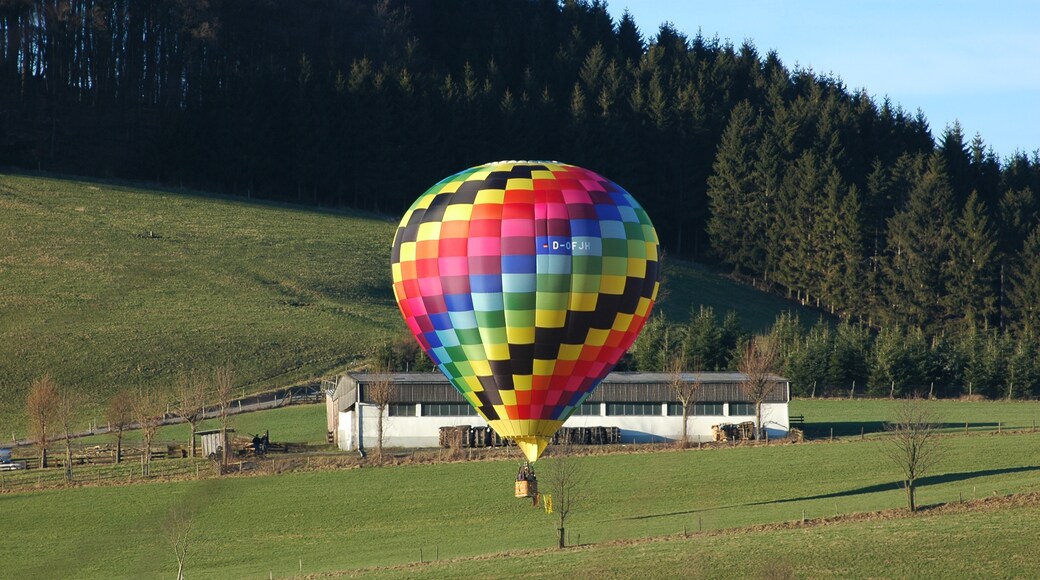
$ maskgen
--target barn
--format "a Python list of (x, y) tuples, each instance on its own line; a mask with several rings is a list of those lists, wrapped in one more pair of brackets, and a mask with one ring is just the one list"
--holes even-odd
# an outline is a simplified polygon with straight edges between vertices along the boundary
[[(328, 439), (345, 451), (376, 447), (378, 408), (372, 400), (373, 384), (388, 379), (393, 384), (392, 395), (384, 413), (384, 445), (388, 447), (422, 448), (439, 446), (441, 427), (466, 425), (478, 427), (488, 425), (440, 373), (393, 373), (388, 376), (368, 373), (346, 373), (326, 393)], [(610, 374), (565, 423), (563, 427), (598, 427), (617, 428), (622, 444), (676, 441), (682, 437), (682, 408), (672, 387), (673, 374), (665, 373), (637, 372), (615, 372)], [(755, 422), (755, 406), (740, 386), (747, 376), (734, 372), (687, 372), (681, 374), (683, 382), (699, 384), (693, 405), (689, 410), (688, 435), (691, 441), (712, 441), (714, 425)], [(789, 430), (789, 380), (771, 375), (772, 385), (763, 403), (763, 425), (770, 438), (785, 437)]]

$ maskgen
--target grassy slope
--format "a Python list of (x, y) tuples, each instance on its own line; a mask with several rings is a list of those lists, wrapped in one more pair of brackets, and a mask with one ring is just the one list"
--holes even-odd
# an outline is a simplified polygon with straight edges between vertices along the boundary
[[(396, 220), (83, 181), (0, 174), (0, 393), (0, 437), (23, 433), (22, 403), (30, 382), (45, 372), (91, 396), (83, 415), (96, 416), (110, 394), (125, 386), (168, 387), (180, 370), (232, 363), (245, 390), (281, 385), (335, 371), (367, 352), (374, 343), (406, 333), (390, 292), (389, 249)], [(751, 331), (766, 328), (790, 303), (729, 282), (700, 267), (672, 259), (666, 266), (668, 296), (660, 307), (670, 318), (683, 319), (699, 304), (711, 305), (720, 315), (734, 308)], [(803, 321), (816, 319), (809, 310), (800, 310)]]
[(1036, 522), (1040, 509), (1033, 505), (989, 512), (928, 515), (894, 520), (853, 522), (801, 529), (759, 531), (626, 545), (593, 546), (564, 552), (546, 551), (505, 557), (436, 563), (393, 570), (368, 571), (365, 577), (420, 577), (483, 578), (522, 575), (526, 578), (821, 578), (948, 578), (1003, 577), (1032, 578), (1040, 576), (1040, 559), (1033, 557), (1037, 547)]
[[(171, 505), (197, 502), (199, 550), (194, 553), (194, 577), (237, 577), (295, 573), (302, 558), (308, 572), (408, 563), (418, 559), (418, 550), (448, 558), (552, 546), (554, 523), (550, 516), (511, 496), (512, 462), (496, 461), (337, 471), (0, 495), (6, 533), (0, 536), (0, 552), (20, 554), (4, 570), (16, 577), (93, 577), (157, 575), (172, 568), (172, 552), (164, 547), (158, 530)], [(904, 500), (895, 469), (882, 458), (878, 442), (869, 441), (602, 456), (579, 459), (590, 478), (588, 503), (575, 510), (569, 527), (573, 539), (588, 543), (673, 534), (702, 527), (707, 530), (755, 524), (899, 507)], [(1040, 446), (1040, 435), (1026, 434), (1000, 436), (976, 435), (945, 438), (947, 452), (935, 475), (925, 479), (918, 498), (925, 504), (987, 495), (1040, 490), (1036, 459)], [(843, 553), (857, 535), (851, 531), (829, 539), (824, 553)], [(716, 553), (706, 549), (695, 557), (715, 559), (720, 567), (737, 546)], [(770, 545), (739, 556), (753, 561), (776, 550)], [(499, 562), (504, 574), (525, 571), (523, 563)], [(643, 565), (664, 570), (647, 558)], [(852, 565), (853, 554), (840, 556)]]
[(7, 395), (0, 408), (0, 424), (21, 423), (18, 413), (29, 381), (47, 371), (100, 401), (122, 386), (167, 387), (180, 370), (233, 363), (239, 383), (246, 389), (285, 384), (341, 367), (396, 329), (397, 316), (385, 265), (393, 229), (389, 222), (366, 217), (54, 179), (0, 176), (0, 369), (0, 389)]
[[(894, 418), (900, 401), (885, 399), (794, 399), (790, 405), (790, 415), (804, 415), (806, 432), (812, 438), (828, 437), (832, 429), (835, 437), (858, 436), (862, 433), (869, 434), (883, 431), (885, 422)], [(928, 407), (944, 430), (953, 433), (964, 433), (965, 423), (972, 432), (989, 432), (1006, 429), (1030, 430), (1040, 427), (1040, 404), (1033, 401), (981, 401), (938, 400), (928, 402)]]

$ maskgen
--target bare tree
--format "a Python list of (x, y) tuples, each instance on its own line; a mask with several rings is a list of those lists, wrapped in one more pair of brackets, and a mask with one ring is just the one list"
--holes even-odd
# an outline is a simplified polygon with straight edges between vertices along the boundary
[(122, 390), (114, 395), (110, 400), (105, 413), (105, 416), (109, 426), (110, 433), (114, 434), (116, 439), (116, 446), (115, 463), (120, 463), (122, 458), (122, 443), (124, 430), (130, 426), (133, 421), (134, 412), (133, 407), (133, 395), (130, 391)]
[(229, 459), (228, 433), (230, 428), (230, 411), (233, 398), (234, 374), (233, 369), (230, 364), (216, 368), (214, 386), (219, 408), (219, 421), (224, 439), (221, 456), (221, 468), (226, 467)]
[(760, 335), (752, 338), (745, 349), (738, 369), (744, 376), (740, 384), (741, 389), (745, 396), (755, 404), (757, 438), (762, 438), (765, 432), (762, 416), (762, 406), (777, 384), (774, 377), (774, 373), (778, 362), (778, 353), (774, 340), (768, 336)]
[(566, 548), (566, 521), (576, 507), (580, 506), (588, 497), (588, 481), (582, 465), (567, 444), (553, 446), (551, 457), (538, 463), (540, 473), (539, 480), (543, 488), (550, 492), (552, 509), (557, 521), (558, 548)]
[(45, 375), (33, 381), (26, 399), (26, 407), (30, 436), (40, 446), (41, 468), (47, 467), (47, 451), (48, 433), (55, 420), (59, 398), (57, 384), (49, 374)]
[(192, 534), (195, 521), (195, 511), (189, 506), (179, 505), (171, 508), (166, 519), (163, 523), (162, 530), (163, 535), (173, 550), (177, 561), (178, 568), (176, 580), (184, 580), (184, 572), (190, 546), (193, 538)]
[(62, 432), (65, 453), (64, 464), (64, 474), (66, 482), (71, 482), (73, 478), (72, 457), (72, 444), (73, 426), (77, 410), (81, 405), (82, 397), (65, 386), (59, 390), (55, 410), (55, 422)]
[(369, 398), (376, 407), (377, 411), (377, 460), (381, 462), (383, 458), (383, 447), (385, 439), (385, 417), (389, 406), (395, 399), (397, 390), (388, 364), (384, 367), (381, 363), (375, 370), (373, 379), (367, 387)]
[(205, 378), (198, 371), (178, 375), (175, 393), (178, 399), (174, 409), (175, 413), (186, 421), (190, 425), (189, 457), (195, 457), (195, 436), (199, 422), (204, 418), (208, 388)]
[(142, 475), (150, 475), (151, 448), (158, 430), (165, 422), (166, 405), (159, 393), (153, 390), (140, 388), (135, 395), (133, 401), (134, 418), (140, 430), (142, 439)]
[(686, 364), (685, 356), (681, 354), (671, 359), (669, 366), (669, 383), (673, 393), (681, 406), (682, 414), (682, 427), (680, 445), (685, 448), (688, 444), (688, 420), (691, 408), (701, 387), (699, 379), (685, 380), (683, 374)]
[(894, 420), (886, 424), (885, 428), (891, 435), (881, 440), (883, 452), (902, 472), (903, 482), (907, 495), (908, 507), (911, 512), (916, 511), (916, 484), (918, 479), (930, 471), (941, 458), (943, 449), (940, 444), (939, 423), (931, 409), (921, 399), (910, 398), (902, 401), (896, 409)]

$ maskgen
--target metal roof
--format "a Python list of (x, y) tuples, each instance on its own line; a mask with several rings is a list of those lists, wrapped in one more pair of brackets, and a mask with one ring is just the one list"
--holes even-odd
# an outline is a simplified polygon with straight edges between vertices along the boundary
[[(651, 372), (626, 371), (609, 373), (601, 383), (631, 384), (636, 383), (671, 383), (672, 374), (663, 372)], [(735, 372), (722, 372), (692, 371), (681, 373), (683, 380), (689, 382), (698, 381), (704, 383), (738, 383), (744, 381), (746, 377), (743, 373)], [(389, 379), (395, 383), (449, 383), (448, 379), (440, 372), (391, 372)], [(378, 373), (360, 373), (355, 372), (346, 374), (357, 381), (364, 383), (385, 375)], [(776, 375), (770, 375), (769, 379), (776, 382), (789, 382), (786, 378)]]
[[(364, 402), (370, 402), (367, 385), (378, 380), (388, 379), (396, 386), (394, 402), (407, 403), (459, 402), (465, 401), (442, 373), (427, 373), (347, 373), (333, 397), (341, 410), (359, 398)], [(673, 402), (676, 396), (671, 386), (672, 375), (668, 373), (640, 372), (613, 372), (588, 396), (587, 402)], [(745, 378), (744, 374), (736, 372), (682, 372), (683, 381), (701, 383), (694, 400), (706, 402), (751, 402), (741, 385)], [(773, 384), (766, 397), (766, 402), (787, 402), (789, 395), (786, 378), (771, 374), (770, 380)]]

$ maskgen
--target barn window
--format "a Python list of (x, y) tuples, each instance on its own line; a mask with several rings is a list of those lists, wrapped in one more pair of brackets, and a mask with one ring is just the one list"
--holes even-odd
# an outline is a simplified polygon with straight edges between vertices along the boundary
[(692, 415), (707, 416), (723, 416), (723, 403), (710, 403), (694, 403)]
[(661, 415), (661, 403), (607, 403), (607, 416), (615, 415), (644, 416)]
[(731, 402), (729, 405), (729, 416), (755, 416), (755, 405), (752, 403), (735, 403)]
[(395, 416), (416, 416), (416, 404), (407, 403), (409, 404), (401, 403), (393, 403), (388, 406), (388, 416), (394, 417)]
[[(667, 416), (682, 416), (682, 403), (669, 403), (667, 409)], [(694, 403), (690, 403), (688, 409), (690, 416), (697, 414), (694, 411), (695, 405)]]
[(465, 403), (424, 403), (422, 406), (422, 416), (473, 416), (477, 414), (475, 410), (469, 405)]
[(575, 409), (572, 416), (597, 416), (601, 415), (601, 407), (600, 403), (583, 403)]

